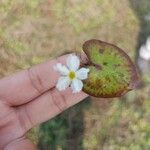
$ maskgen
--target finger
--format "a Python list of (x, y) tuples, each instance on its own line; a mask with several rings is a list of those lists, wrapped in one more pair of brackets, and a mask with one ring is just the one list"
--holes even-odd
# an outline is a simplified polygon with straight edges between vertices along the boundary
[(8, 146), (5, 146), (4, 150), (36, 150), (36, 146), (29, 140), (25, 138), (20, 138), (16, 140), (15, 140), (7, 145)]
[(10, 106), (15, 106), (23, 104), (28, 102), (37, 97), (46, 91), (54, 87), (55, 86), (59, 76), (59, 75), (60, 74), (53, 70), (53, 66), (57, 63), (59, 62), (65, 65), (66, 59), (68, 55), (63, 55), (65, 56), (62, 56), (57, 59), (52, 60), (42, 64), (37, 65), (27, 70), (24, 70), (11, 76), (5, 78), (1, 80), (0, 81), (0, 98), (5, 100)]
[(57, 89), (54, 89), (50, 91), (48, 91), (36, 99), (27, 104), (20, 106), (17, 109), (17, 111), (24, 125), (25, 130), (28, 130), (34, 126), (41, 123), (46, 121), (51, 118), (52, 118), (63, 111), (79, 102), (88, 96), (83, 92), (78, 93), (74, 94), (72, 92), (69, 88), (62, 92), (57, 91)]
[[(38, 96), (45, 91), (49, 89), (55, 85), (55, 79), (56, 81), (58, 77), (58, 73), (54, 71), (53, 72), (53, 67), (57, 62), (56, 60), (52, 60), (45, 63), (41, 64), (38, 65), (26, 70), (24, 70), (13, 75), (5, 78), (0, 81), (0, 95), (1, 99), (5, 99), (5, 100), (8, 104), (12, 106), (19, 105), (29, 102), (29, 101)], [(59, 60), (62, 64), (66, 56), (63, 56), (58, 59), (58, 62)]]

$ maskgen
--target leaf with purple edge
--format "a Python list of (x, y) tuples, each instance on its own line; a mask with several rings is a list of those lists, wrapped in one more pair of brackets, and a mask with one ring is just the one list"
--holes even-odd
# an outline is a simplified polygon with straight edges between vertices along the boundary
[(84, 84), (83, 91), (92, 96), (99, 97), (110, 98), (115, 97), (119, 97), (123, 95), (137, 86), (138, 80), (139, 79), (137, 71), (135, 66), (128, 55), (121, 49), (114, 45), (99, 40), (93, 39), (92, 40), (86, 41), (83, 45), (83, 50), (87, 56), (89, 60), (89, 64), (87, 66), (90, 70), (88, 78), (84, 81)]

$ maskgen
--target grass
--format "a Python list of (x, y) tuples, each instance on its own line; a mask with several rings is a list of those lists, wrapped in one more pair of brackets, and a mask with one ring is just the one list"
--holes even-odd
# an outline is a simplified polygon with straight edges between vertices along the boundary
[[(139, 6), (135, 1), (121, 0), (115, 0), (111, 1), (105, 0), (82, 0), (84, 1), (78, 0), (51, 0), (28, 0), (24, 1), (16, 0), (0, 0), (0, 46), (0, 78), (14, 72), (55, 57), (67, 50), (73, 51), (78, 50), (80, 51), (84, 42), (89, 39), (94, 38), (110, 42), (117, 45), (123, 49), (134, 59), (141, 29), (141, 17), (139, 17), (139, 12), (142, 17), (146, 12), (148, 5), (143, 4)], [(131, 92), (124, 97), (120, 99), (109, 100), (105, 99), (99, 99), (87, 100), (71, 108), (55, 118), (40, 126), (35, 128), (28, 133), (29, 138), (39, 145), (40, 149), (49, 150), (50, 148), (56, 150), (68, 149), (77, 148), (75, 149), (98, 150), (102, 149), (105, 150), (124, 150), (128, 149), (134, 150), (149, 149), (150, 143), (149, 113), (150, 97), (150, 85), (145, 83), (143, 87), (136, 91)], [(147, 79), (143, 78), (143, 81), (147, 83)], [(148, 29), (148, 25), (146, 25), (146, 29)]]

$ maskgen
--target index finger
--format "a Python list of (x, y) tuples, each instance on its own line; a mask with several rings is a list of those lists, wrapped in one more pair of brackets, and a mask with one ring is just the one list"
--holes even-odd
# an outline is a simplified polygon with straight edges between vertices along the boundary
[(58, 79), (59, 75), (56, 71), (53, 70), (53, 66), (57, 63), (59, 62), (65, 65), (66, 59), (68, 55), (64, 55), (56, 59), (52, 60), (46, 62), (35, 66), (29, 69), (25, 70), (24, 70), (13, 75), (8, 77), (6, 77), (0, 80), (0, 99), (4, 100), (5, 102), (11, 106), (15, 106), (20, 105), (26, 103), (39, 96), (42, 94), (55, 86)]

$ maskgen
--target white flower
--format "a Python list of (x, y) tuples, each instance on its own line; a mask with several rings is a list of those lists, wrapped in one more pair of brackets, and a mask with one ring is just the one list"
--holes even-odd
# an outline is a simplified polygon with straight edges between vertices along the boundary
[(145, 45), (142, 45), (139, 51), (139, 56), (145, 60), (148, 60), (146, 61), (150, 60), (150, 37), (148, 37)]
[(54, 67), (55, 71), (57, 71), (62, 75), (58, 80), (56, 87), (59, 91), (65, 90), (67, 87), (71, 86), (71, 87), (73, 91), (73, 93), (76, 93), (81, 91), (83, 87), (83, 82), (81, 80), (87, 79), (89, 70), (90, 69), (84, 68), (79, 69), (80, 63), (80, 62), (79, 58), (75, 55), (72, 55), (72, 54), (68, 56), (67, 61), (67, 66), (60, 64), (62, 63), (57, 63)]
[(146, 47), (149, 52), (150, 52), (150, 35), (147, 39), (146, 43)]

